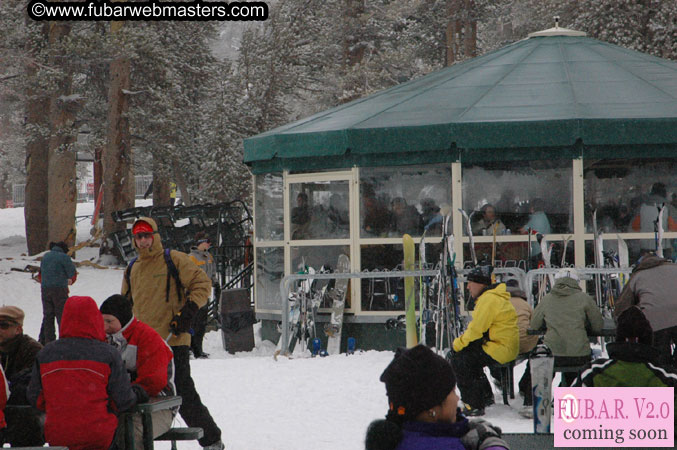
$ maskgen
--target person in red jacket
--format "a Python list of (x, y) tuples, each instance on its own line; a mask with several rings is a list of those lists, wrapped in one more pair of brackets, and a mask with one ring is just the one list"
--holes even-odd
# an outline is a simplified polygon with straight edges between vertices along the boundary
[[(130, 376), (132, 384), (143, 390), (151, 397), (167, 396), (176, 394), (173, 378), (174, 373), (173, 354), (169, 346), (156, 331), (146, 324), (133, 317), (132, 306), (128, 299), (120, 294), (111, 296), (102, 303), (100, 310), (103, 316), (105, 331), (107, 335), (108, 342), (118, 349), (122, 357), (126, 369)], [(176, 410), (159, 410), (152, 414), (154, 438), (164, 433), (170, 429)], [(135, 443), (138, 450), (143, 450), (142, 440), (143, 428), (140, 416), (136, 415), (134, 419), (135, 431)]]
[(30, 404), (46, 412), (44, 429), (46, 441), (52, 446), (66, 446), (71, 450), (99, 450), (111, 448), (118, 423), (116, 412), (123, 412), (133, 407), (136, 403), (149, 400), (144, 390), (132, 387), (118, 351), (105, 342), (105, 336), (103, 319), (94, 300), (90, 297), (73, 296), (66, 301), (59, 332), (60, 338), (44, 347), (37, 355), (27, 393)]
[(4, 371), (0, 365), (0, 436), (4, 436), (6, 430), (7, 424), (5, 418), (5, 413), (4, 413), (10, 393), (9, 387), (6, 379)]

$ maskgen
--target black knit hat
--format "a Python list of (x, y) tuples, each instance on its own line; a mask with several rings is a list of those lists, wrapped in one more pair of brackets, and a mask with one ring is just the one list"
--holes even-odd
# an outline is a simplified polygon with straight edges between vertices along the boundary
[(618, 319), (616, 334), (616, 342), (637, 342), (650, 345), (652, 344), (653, 332), (651, 325), (641, 310), (637, 306), (633, 306), (621, 313)]
[(486, 285), (492, 285), (491, 277), (494, 267), (488, 264), (484, 265), (482, 264), (472, 268), (466, 275), (467, 281), (470, 281)]
[(100, 307), (100, 312), (103, 314), (107, 314), (115, 316), (120, 322), (123, 328), (133, 317), (131, 302), (126, 297), (116, 293), (105, 300)]
[(455, 387), (456, 379), (453, 369), (448, 362), (424, 345), (419, 345), (411, 349), (398, 348), (393, 360), (381, 375), (380, 381), (385, 383), (387, 395), (391, 412), (407, 419), (414, 419), (420, 412), (441, 404)]

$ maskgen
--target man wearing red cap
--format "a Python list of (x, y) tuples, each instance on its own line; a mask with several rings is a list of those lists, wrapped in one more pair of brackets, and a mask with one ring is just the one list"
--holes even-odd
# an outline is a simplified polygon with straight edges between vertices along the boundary
[(190, 258), (187, 254), (172, 250), (168, 255), (178, 272), (179, 283), (170, 274), (170, 268), (154, 220), (147, 217), (137, 219), (132, 228), (133, 242), (139, 256), (129, 271), (129, 280), (124, 276), (121, 293), (132, 300), (134, 316), (151, 327), (164, 338), (169, 338), (168, 342), (174, 354), (175, 376), (176, 389), (183, 401), (179, 412), (189, 427), (201, 427), (204, 431), (204, 437), (199, 440), (200, 445), (210, 450), (222, 450), (221, 431), (215, 423), (208, 410), (202, 403), (191, 376), (189, 358), (191, 337), (189, 333), (192, 322), (199, 308), (205, 305), (211, 292), (211, 279)]

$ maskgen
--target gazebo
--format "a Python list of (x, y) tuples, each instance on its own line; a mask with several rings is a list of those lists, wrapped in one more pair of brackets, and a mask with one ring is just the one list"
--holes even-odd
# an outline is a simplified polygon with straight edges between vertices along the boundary
[[(521, 266), (527, 257), (527, 235), (518, 233), (535, 207), (542, 209), (550, 220), (549, 242), (570, 242), (568, 250), (562, 243), (557, 257), (568, 264), (583, 267), (592, 263), (592, 210), (597, 210), (598, 225), (610, 247), (620, 236), (628, 242), (632, 258), (638, 254), (643, 242), (654, 239), (653, 230), (637, 229), (632, 220), (654, 186), (662, 184), (666, 203), (677, 205), (677, 63), (585, 37), (582, 33), (555, 27), (495, 51), (355, 101), (244, 140), (245, 160), (254, 174), (255, 305), (257, 317), (264, 321), (264, 336), (273, 336), (280, 313), (279, 281), (287, 274), (296, 273), (302, 265), (333, 267), (340, 252), (350, 256), (353, 271), (393, 270), (402, 259), (401, 234), (406, 231), (418, 240), (439, 210), (451, 212), (458, 268), (469, 259), (468, 237), (459, 208), (469, 212), (491, 204), (507, 229), (496, 238), (499, 264)], [(404, 336), (384, 330), (383, 322), (401, 313), (402, 303), (396, 283), (379, 280), (352, 282), (344, 335), (357, 337), (361, 348), (390, 348), (403, 342)], [(439, 228), (429, 226), (425, 235), (430, 265), (437, 261), (441, 236)], [(487, 255), (493, 238), (478, 228), (475, 241), (479, 255)], [(667, 255), (677, 236), (677, 232), (665, 232)], [(676, 214), (670, 205), (666, 214)]]

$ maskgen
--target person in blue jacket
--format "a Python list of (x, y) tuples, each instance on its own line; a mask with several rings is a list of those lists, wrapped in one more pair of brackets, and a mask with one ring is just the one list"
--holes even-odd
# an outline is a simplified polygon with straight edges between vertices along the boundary
[(64, 242), (50, 242), (48, 251), (42, 258), (38, 279), (41, 283), (41, 292), (43, 311), (43, 319), (39, 336), (39, 342), (44, 345), (56, 339), (55, 318), (60, 326), (63, 309), (69, 294), (69, 286), (75, 282), (77, 277), (76, 269), (71, 259), (67, 254), (68, 248)]
[(380, 380), (385, 383), (389, 409), (385, 419), (376, 420), (369, 425), (365, 441), (365, 450), (500, 450), (509, 449), (508, 443), (501, 439), (501, 430), (481, 419), (470, 421), (463, 415), (458, 407), (459, 397), (456, 392), (456, 378), (452, 366), (444, 359), (424, 345), (419, 345), (411, 349), (398, 349), (393, 360), (381, 375)]

